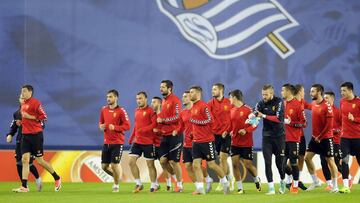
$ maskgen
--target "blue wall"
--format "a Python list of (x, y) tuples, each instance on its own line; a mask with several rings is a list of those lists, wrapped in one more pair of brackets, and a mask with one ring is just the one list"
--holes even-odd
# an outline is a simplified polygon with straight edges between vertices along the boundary
[[(339, 85), (344, 81), (353, 81), (357, 93), (360, 86), (359, 80), (360, 72), (360, 20), (360, 2), (356, 0), (339, 1), (335, 0), (304, 0), (300, 1), (277, 0), (299, 24), (280, 33), (296, 51), (284, 60), (266, 43), (243, 55), (227, 60), (220, 60), (209, 57), (203, 50), (183, 37), (174, 23), (160, 11), (156, 1), (144, 0), (110, 0), (106, 1), (88, 0), (62, 0), (61, 2), (53, 0), (2, 0), (0, 6), (0, 113), (0, 128), (3, 135), (7, 133), (12, 114), (16, 110), (19, 91), (22, 84), (29, 83), (35, 87), (35, 96), (41, 100), (48, 115), (48, 120), (45, 135), (45, 145), (49, 148), (96, 148), (102, 145), (102, 134), (97, 128), (100, 107), (106, 103), (105, 97), (107, 89), (116, 88), (120, 93), (120, 103), (128, 112), (133, 123), (133, 113), (136, 106), (135, 95), (138, 91), (146, 91), (150, 97), (159, 95), (159, 82), (163, 79), (170, 79), (174, 81), (176, 94), (180, 96), (185, 89), (194, 84), (200, 84), (205, 92), (204, 97), (207, 101), (211, 96), (211, 85), (216, 82), (224, 82), (227, 91), (238, 87), (244, 92), (246, 103), (252, 106), (260, 99), (262, 84), (269, 83), (274, 85), (279, 96), (282, 83), (303, 83), (308, 91), (312, 83), (322, 83), (326, 89), (339, 93)], [(255, 148), (261, 147), (261, 130), (257, 130), (255, 136)], [(13, 147), (6, 143), (4, 136), (0, 141), (0, 148)], [(307, 138), (311, 134), (308, 128)]]

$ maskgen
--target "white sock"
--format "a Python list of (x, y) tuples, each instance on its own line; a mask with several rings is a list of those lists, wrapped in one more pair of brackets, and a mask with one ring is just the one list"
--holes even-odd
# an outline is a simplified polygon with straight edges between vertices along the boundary
[(227, 178), (230, 183), (232, 180), (232, 176), (230, 174), (225, 176), (227, 177)]
[(242, 181), (237, 181), (237, 185), (238, 189), (242, 189), (241, 190), (243, 189)]
[(225, 184), (229, 181), (227, 180), (226, 176), (224, 176), (224, 177), (220, 179), (220, 183)]
[(182, 182), (177, 182), (177, 187), (182, 188), (183, 188), (183, 186)]
[(137, 185), (142, 185), (141, 180), (139, 179), (135, 179), (136, 186)]
[(260, 178), (257, 176), (253, 178), (253, 179), (255, 183), (259, 182)]
[(338, 185), (337, 178), (335, 178), (332, 180), (333, 184), (333, 188), (336, 189), (338, 188)]
[(293, 178), (293, 176), (291, 175), (287, 175), (286, 173), (286, 183), (289, 184), (292, 182)]
[(316, 175), (315, 174), (311, 174), (311, 177), (313, 181), (313, 183), (317, 183), (318, 181), (318, 179)]
[(208, 174), (205, 178), (205, 181), (208, 183), (213, 181), (213, 180)]
[(155, 182), (156, 186), (160, 186), (159, 185), (157, 178)]
[(327, 180), (326, 182), (327, 186), (334, 186), (332, 184), (332, 180)]
[(200, 191), (203, 190), (204, 186), (203, 182), (195, 182), (196, 186), (196, 189)]
[(151, 182), (151, 187), (149, 188), (156, 188), (157, 186), (156, 182)]
[(302, 173), (302, 172), (303, 171), (299, 171), (299, 181)]
[(119, 184), (113, 184), (113, 188), (119, 188)]
[(294, 180), (294, 182), (293, 187), (296, 188), (298, 187), (298, 183), (299, 181), (298, 180)]
[(176, 183), (177, 181), (177, 179), (175, 174), (171, 176), (173, 177), (171, 178), (173, 178)]
[(349, 188), (349, 179), (343, 179), (343, 185), (345, 188)]
[(170, 186), (171, 188), (171, 178), (166, 178), (166, 182), (167, 186)]
[(272, 189), (273, 191), (274, 187), (274, 183), (272, 182), (270, 182), (268, 183), (269, 189)]

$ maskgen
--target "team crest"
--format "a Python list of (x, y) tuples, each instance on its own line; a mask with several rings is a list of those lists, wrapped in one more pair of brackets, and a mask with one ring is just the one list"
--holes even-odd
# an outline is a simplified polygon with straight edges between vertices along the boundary
[(300, 24), (275, 0), (177, 0), (156, 0), (160, 11), (172, 20), (186, 39), (199, 47), (209, 56), (216, 59), (232, 59), (252, 51), (253, 50), (265, 43), (269, 44), (280, 57), (284, 59), (294, 53), (294, 50), (280, 34), (281, 32)]
[(289, 111), (289, 115), (292, 115), (294, 111), (295, 110), (291, 109)]
[(115, 118), (116, 118), (117, 113), (115, 111), (113, 114), (114, 119)]
[(355, 109), (356, 108), (356, 104), (352, 104), (352, 108)]
[(274, 106), (273, 105), (272, 110), (275, 111), (276, 107)]
[(171, 105), (169, 104), (167, 104), (167, 109), (169, 109)]
[(228, 110), (228, 106), (226, 105), (224, 105), (224, 109), (225, 111)]
[(146, 116), (147, 112), (143, 112), (143, 116)]
[(244, 112), (242, 110), (240, 113), (241, 118), (244, 114)]

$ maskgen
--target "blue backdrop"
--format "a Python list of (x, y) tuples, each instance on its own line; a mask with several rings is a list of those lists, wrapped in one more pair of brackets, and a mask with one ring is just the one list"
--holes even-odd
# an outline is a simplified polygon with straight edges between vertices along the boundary
[[(161, 11), (155, 0), (110, 0), (106, 1), (90, 0), (64, 0), (60, 2), (55, 0), (2, 0), (0, 4), (0, 96), (0, 124), (1, 132), (4, 136), (0, 141), (0, 148), (14, 147), (4, 141), (12, 116), (18, 105), (17, 100), (21, 85), (28, 83), (35, 87), (35, 97), (41, 100), (48, 115), (48, 120), (45, 133), (45, 144), (47, 148), (99, 148), (102, 144), (102, 133), (97, 129), (100, 107), (106, 103), (106, 91), (114, 87), (120, 91), (120, 103), (128, 112), (133, 124), (133, 113), (136, 106), (135, 95), (138, 91), (146, 91), (150, 97), (159, 95), (159, 82), (163, 79), (172, 79), (175, 85), (175, 92), (178, 96), (191, 85), (196, 84), (203, 86), (205, 99), (209, 100), (211, 96), (211, 85), (216, 82), (224, 82), (227, 92), (232, 89), (239, 88), (244, 92), (246, 103), (252, 106), (261, 98), (261, 86), (267, 82), (274, 85), (279, 96), (282, 83), (304, 83), (307, 92), (312, 83), (322, 83), (327, 90), (335, 91), (339, 100), (339, 85), (344, 81), (352, 81), (358, 93), (360, 70), (360, 1), (354, 0), (304, 0), (300, 1), (284, 0), (277, 1), (299, 24), (280, 33), (284, 40), (293, 47), (294, 53), (286, 57), (280, 57), (267, 42), (244, 54), (224, 60), (212, 58), (194, 43), (185, 38), (174, 22)], [(261, 130), (257, 130), (254, 136), (256, 149), (261, 147)], [(311, 134), (308, 127), (307, 138)]]

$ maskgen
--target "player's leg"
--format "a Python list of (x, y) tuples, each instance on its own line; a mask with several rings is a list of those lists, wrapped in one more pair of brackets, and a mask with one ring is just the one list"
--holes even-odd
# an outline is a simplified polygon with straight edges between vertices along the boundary
[(290, 148), (288, 152), (290, 153), (288, 154), (291, 167), (294, 181), (291, 189), (290, 190), (291, 193), (298, 193), (299, 174), (298, 163), (299, 144), (300, 143), (294, 142), (290, 142), (289, 145)]
[(273, 182), (272, 165), (272, 155), (273, 147), (271, 143), (271, 138), (265, 138), (264, 136), (262, 144), (263, 155), (265, 164), (265, 172), (268, 183), (269, 189), (268, 193), (270, 195), (275, 194), (274, 184)]
[(326, 158), (322, 155), (320, 155), (321, 165), (323, 173), (324, 176), (326, 181), (327, 187), (326, 186), (325, 190), (328, 191), (332, 190), (333, 187), (331, 177), (331, 173), (327, 163)]
[(30, 156), (31, 156), (30, 152), (29, 152), (22, 154), (22, 187), (27, 188), (27, 183), (29, 172), (29, 166)]
[(29, 169), (31, 173), (35, 177), (35, 181), (37, 189), (38, 192), (39, 190), (39, 193), (42, 189), (42, 185), (43, 186), (41, 178), (37, 169), (33, 163), (34, 157), (32, 156), (31, 155), (29, 165)]
[(321, 185), (321, 183), (315, 173), (315, 167), (313, 162), (313, 158), (315, 155), (316, 154), (321, 154), (321, 151), (318, 143), (312, 138), (309, 143), (308, 148), (305, 154), (305, 162), (310, 175), (311, 175), (313, 182), (307, 189), (308, 191), (312, 190), (316, 187), (322, 186)]
[(334, 156), (334, 151), (333, 142), (332, 138), (327, 139), (321, 140), (320, 144), (322, 148), (323, 153), (321, 154), (325, 156), (331, 173), (333, 188), (331, 191), (331, 192), (335, 193), (339, 191), (338, 188), (337, 178), (338, 172), (337, 167), (335, 163)]
[(113, 193), (114, 192), (118, 192), (119, 190), (120, 171), (120, 162), (122, 155), (123, 149), (123, 145), (119, 144), (113, 144), (115, 145), (111, 145), (110, 149), (111, 157), (111, 170), (113, 174), (114, 184), (112, 188)]
[(240, 156), (237, 152), (235, 147), (232, 147), (232, 157), (231, 155), (233, 171), (234, 178), (237, 184), (238, 192), (238, 194), (242, 194), (243, 192), (243, 187), (241, 178), (240, 165)]
[(216, 172), (217, 176), (220, 178), (220, 182), (223, 186), (224, 194), (228, 194), (230, 191), (230, 184), (228, 180), (227, 179), (226, 174), (223, 170), (215, 161), (216, 158), (215, 153), (214, 143), (212, 142), (208, 142), (210, 143), (203, 143), (202, 148), (203, 154), (206, 156), (204, 156), (207, 162), (208, 167)]
[(151, 181), (150, 192), (154, 192), (158, 190), (157, 177), (157, 173), (156, 168), (154, 163), (155, 159), (155, 153), (153, 145), (145, 145), (143, 146), (144, 152), (144, 157), (146, 160), (146, 162), (148, 169), (150, 180)]
[(340, 147), (341, 145), (342, 159), (342, 163), (341, 165), (342, 169), (343, 187), (340, 191), (341, 192), (346, 192), (346, 193), (350, 192), (349, 177), (349, 168), (350, 152), (351, 140), (346, 138), (341, 138), (341, 142)]
[(301, 188), (303, 190), (307, 190), (307, 188), (303, 183), (301, 180), (301, 175), (302, 173), (305, 160), (306, 145), (306, 141), (305, 136), (302, 136), (301, 139), (299, 149), (299, 157), (298, 161), (299, 173), (299, 188)]
[(203, 178), (203, 174), (201, 169), (201, 165), (202, 159), (200, 158), (195, 158), (194, 156), (193, 163), (193, 167), (195, 179), (196, 180), (195, 182), (196, 190), (192, 193), (195, 194), (202, 194), (206, 193), (204, 191)]
[(183, 191), (182, 176), (182, 169), (180, 165), (180, 160), (182, 149), (182, 139), (180, 139), (181, 135), (177, 135), (179, 136), (171, 136), (170, 139), (170, 147), (168, 159), (170, 164), (173, 169), (177, 179), (177, 184), (175, 188), (174, 187), (174, 192), (181, 192)]
[(113, 176), (113, 172), (111, 168), (110, 167), (111, 159), (111, 155), (110, 151), (109, 146), (108, 144), (104, 144), (102, 149), (101, 158), (101, 166), (102, 168), (108, 175)]
[(138, 158), (142, 155), (143, 152), (142, 145), (141, 145), (134, 143), (133, 144), (130, 149), (129, 154), (129, 166), (132, 174), (135, 180), (136, 186), (135, 184), (135, 188), (133, 191), (134, 193), (138, 193), (139, 192), (143, 189), (143, 185), (140, 179), (140, 174), (139, 169), (136, 162), (137, 162)]

